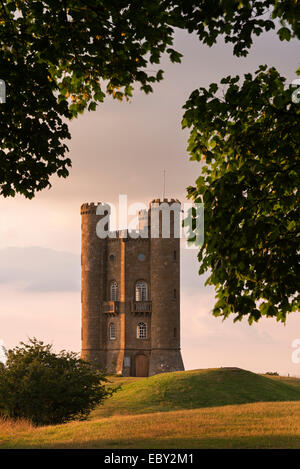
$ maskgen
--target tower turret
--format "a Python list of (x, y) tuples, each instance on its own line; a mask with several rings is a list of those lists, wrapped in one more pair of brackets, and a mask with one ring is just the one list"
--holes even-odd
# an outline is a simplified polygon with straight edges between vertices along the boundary
[(149, 220), (151, 235), (150, 241), (151, 263), (150, 270), (152, 294), (151, 347), (151, 353), (149, 371), (149, 375), (171, 371), (179, 371), (184, 369), (180, 349), (180, 217), (181, 205), (178, 200), (157, 199), (150, 202), (149, 213)]
[(82, 358), (92, 363), (99, 368), (105, 368), (106, 364), (105, 352), (102, 334), (103, 328), (103, 316), (102, 311), (105, 294), (105, 249), (106, 245), (105, 240), (98, 237), (96, 231), (97, 222), (105, 215), (96, 215), (97, 205), (93, 203), (86, 203), (81, 206), (81, 217), (82, 221), (81, 228), (82, 236), (81, 259), (82, 283), (82, 354)]

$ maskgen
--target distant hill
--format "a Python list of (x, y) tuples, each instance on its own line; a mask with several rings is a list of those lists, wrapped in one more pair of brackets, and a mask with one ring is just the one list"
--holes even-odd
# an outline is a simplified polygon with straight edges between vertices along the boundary
[(221, 368), (161, 374), (148, 378), (139, 378), (111, 377), (111, 386), (122, 385), (122, 389), (90, 415), (88, 421), (78, 421), (54, 426), (34, 427), (28, 422), (14, 422), (0, 419), (0, 448), (59, 448), (104, 448), (108, 449), (145, 448), (157, 449), (185, 448), (300, 448), (300, 379), (260, 375), (236, 368)]
[(112, 378), (113, 385), (121, 384), (122, 388), (93, 413), (93, 417), (103, 417), (121, 414), (127, 415), (158, 412), (242, 404), (258, 402), (291, 401), (300, 400), (300, 379), (286, 378), (259, 375), (239, 368), (218, 368), (169, 373), (156, 375), (148, 378)]

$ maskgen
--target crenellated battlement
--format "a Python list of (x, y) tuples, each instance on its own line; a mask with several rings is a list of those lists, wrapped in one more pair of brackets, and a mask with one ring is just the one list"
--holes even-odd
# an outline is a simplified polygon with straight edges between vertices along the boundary
[(86, 214), (96, 214), (96, 212), (98, 205), (105, 205), (100, 202), (96, 203), (92, 202), (90, 203), (82, 203), (80, 211), (81, 215)]
[(162, 199), (158, 198), (160, 199), (154, 199), (149, 203), (149, 207), (150, 209), (153, 204), (160, 204), (165, 203), (170, 204), (177, 203), (181, 204), (182, 203), (178, 200), (180, 199), (168, 199), (166, 198)]
[[(80, 212), (81, 214), (85, 214), (96, 213), (96, 212), (98, 205), (107, 205), (100, 202), (96, 203), (92, 202), (88, 203), (83, 203), (81, 206)], [(181, 204), (181, 202), (177, 199), (171, 198), (173, 199), (169, 199), (165, 198), (163, 199), (157, 198), (159, 199), (153, 199), (149, 204), (149, 208), (151, 208), (153, 204), (154, 205), (166, 203), (170, 205), (176, 203)], [(144, 209), (139, 211), (139, 215), (146, 215), (148, 211)]]

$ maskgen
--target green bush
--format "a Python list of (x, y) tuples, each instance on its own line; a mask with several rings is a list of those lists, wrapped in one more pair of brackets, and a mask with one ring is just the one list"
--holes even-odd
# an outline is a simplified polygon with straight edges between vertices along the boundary
[(45, 425), (63, 423), (76, 419), (85, 420), (90, 412), (112, 394), (115, 390), (105, 387), (107, 380), (105, 374), (92, 368), (90, 364), (78, 358), (77, 353), (62, 351), (56, 355), (52, 350), (52, 345), (48, 345), (34, 338), (29, 340), (27, 344), (22, 342), (15, 348), (7, 352), (6, 364), (0, 363), (0, 415), (15, 419), (24, 418), (29, 420), (36, 425)]

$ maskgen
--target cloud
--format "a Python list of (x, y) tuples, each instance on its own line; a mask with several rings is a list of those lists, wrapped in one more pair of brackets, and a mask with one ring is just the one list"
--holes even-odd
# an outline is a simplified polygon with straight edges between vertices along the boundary
[(51, 292), (76, 291), (80, 290), (80, 259), (79, 255), (63, 251), (57, 251), (52, 249), (35, 246), (33, 247), (8, 247), (0, 250), (0, 284), (12, 284), (22, 290), (34, 292)]

